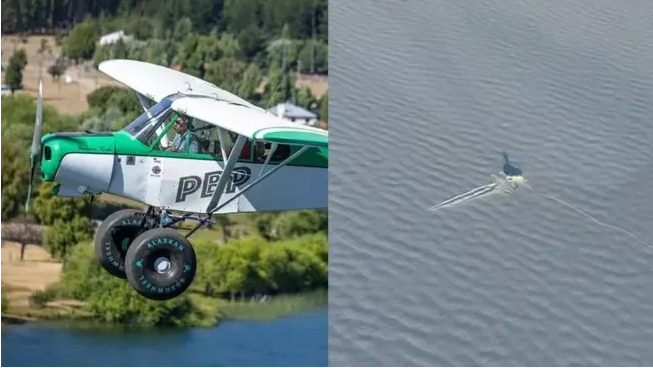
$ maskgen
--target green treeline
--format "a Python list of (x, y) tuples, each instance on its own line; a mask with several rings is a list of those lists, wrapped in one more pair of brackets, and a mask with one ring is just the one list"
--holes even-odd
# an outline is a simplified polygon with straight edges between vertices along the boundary
[[(328, 0), (140, 0), (88, 1), (82, 0), (52, 1), (48, 0), (3, 0), (2, 34), (56, 33), (58, 42), (64, 46), (64, 56), (74, 60), (94, 60), (96, 64), (103, 59), (128, 57), (164, 65), (179, 64), (191, 74), (204, 77), (204, 73), (219, 74), (220, 68), (229, 67), (231, 72), (244, 72), (236, 61), (256, 65), (265, 72), (275, 61), (282, 70), (299, 68), (304, 72), (326, 74), (327, 70), (328, 18)], [(109, 46), (99, 46), (100, 36), (120, 30), (124, 31), (128, 38)], [(223, 66), (205, 65), (224, 58)]]
[(274, 296), (283, 293), (297, 293), (327, 288), (328, 256), (326, 233), (306, 234), (293, 239), (270, 242), (256, 235), (247, 236), (220, 246), (207, 241), (199, 241), (194, 243), (198, 256), (199, 270), (192, 287), (180, 297), (164, 302), (151, 301), (140, 296), (124, 281), (108, 275), (96, 262), (92, 244), (85, 242), (76, 245), (68, 258), (61, 281), (43, 293), (39, 293), (32, 298), (36, 304), (42, 304), (55, 298), (71, 298), (87, 302), (80, 316), (94, 321), (143, 326), (202, 326), (214, 324), (227, 314), (219, 307), (232, 308), (232, 302), (244, 300), (243, 307), (257, 294)]
[(328, 31), (327, 0), (188, 0), (2, 0), (2, 34), (25, 33), (38, 33), (64, 31), (89, 18), (99, 19), (105, 27), (104, 32), (121, 29), (128, 33), (136, 35), (139, 39), (164, 38), (165, 34), (178, 19), (186, 17), (190, 20), (194, 32), (207, 33), (216, 27), (218, 31), (229, 31), (236, 34), (245, 34), (264, 37), (271, 34), (278, 34), (285, 24), (289, 24), (291, 35), (296, 38), (311, 38), (314, 30), (317, 39), (324, 41), (328, 40)]

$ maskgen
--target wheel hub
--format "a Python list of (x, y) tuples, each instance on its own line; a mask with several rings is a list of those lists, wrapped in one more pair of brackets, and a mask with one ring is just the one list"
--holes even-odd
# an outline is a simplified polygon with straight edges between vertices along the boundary
[(155, 260), (154, 265), (154, 267), (157, 272), (162, 274), (170, 270), (171, 266), (171, 263), (169, 259), (165, 257), (159, 257)]

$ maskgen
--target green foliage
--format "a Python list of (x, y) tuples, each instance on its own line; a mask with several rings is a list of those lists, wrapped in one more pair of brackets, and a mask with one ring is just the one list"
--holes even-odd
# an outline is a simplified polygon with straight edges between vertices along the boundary
[(66, 41), (64, 52), (66, 56), (74, 60), (90, 60), (93, 56), (95, 50), (95, 46), (97, 41), (95, 35), (95, 28), (94, 24), (90, 19), (77, 24), (71, 31)]
[[(2, 96), (2, 137), (7, 137), (14, 141), (18, 147), (24, 147), (28, 151), (32, 140), (36, 115), (36, 104), (34, 98), (27, 95), (20, 94), (11, 96)], [(44, 104), (43, 111), (43, 135), (49, 132), (62, 131), (70, 131), (79, 129), (79, 118), (60, 115), (49, 104)], [(28, 166), (30, 162), (25, 162)]]
[(302, 210), (298, 211), (293, 211), (283, 212), (276, 217), (272, 222), (271, 226), (271, 230), (275, 233), (276, 237), (284, 239), (297, 237), (302, 235), (328, 231), (328, 213), (325, 211), (309, 210)]
[(128, 283), (107, 274), (96, 261), (92, 246), (88, 243), (81, 243), (75, 247), (66, 265), (60, 282), (57, 287), (59, 295), (86, 301), (85, 309), (95, 321), (137, 326), (193, 326), (200, 325), (202, 321), (211, 316), (205, 316), (199, 308), (186, 295), (164, 302), (149, 300), (141, 296), (130, 287)]
[(95, 131), (101, 131), (118, 130), (123, 128), (143, 111), (132, 91), (122, 87), (114, 86), (104, 86), (95, 90), (87, 95), (87, 101), (94, 114), (83, 121), (80, 128)]
[(321, 120), (328, 122), (328, 92), (322, 97), (321, 104), (321, 110), (320, 114), (321, 116)]
[(230, 92), (235, 92), (237, 91), (247, 69), (247, 63), (231, 58), (223, 58), (210, 64), (205, 77), (206, 81), (213, 83)]
[[(124, 114), (119, 107), (111, 106), (101, 115), (92, 116), (84, 121), (81, 126), (82, 129), (93, 131), (103, 131), (118, 130), (122, 128), (127, 122)], [(130, 119), (133, 116), (129, 115)]]
[(279, 295), (261, 302), (253, 302), (243, 306), (243, 303), (233, 304), (220, 308), (220, 312), (224, 314), (225, 318), (234, 319), (249, 319), (264, 320), (277, 318), (282, 316), (311, 311), (318, 307), (322, 307), (328, 304), (328, 291), (324, 289), (319, 289), (314, 291), (299, 294)]
[(56, 196), (52, 193), (53, 183), (43, 183), (39, 188), (38, 197), (34, 200), (33, 215), (40, 223), (48, 226), (43, 235), (43, 245), (46, 250), (59, 259), (66, 260), (72, 246), (82, 241), (91, 240), (94, 229), (90, 221), (89, 217), (92, 207), (86, 198), (69, 198)]
[(277, 216), (281, 212), (262, 212), (260, 213), (253, 213), (249, 214), (249, 218), (253, 226), (258, 232), (259, 235), (269, 241), (272, 237), (273, 230), (272, 223)]
[(87, 95), (86, 98), (90, 108), (98, 109), (100, 113), (104, 112), (107, 108), (109, 99), (115, 94), (122, 93), (126, 93), (130, 92), (126, 88), (118, 86), (109, 85), (107, 86), (103, 86), (96, 89)]
[[(27, 196), (30, 163), (29, 152), (33, 134), (36, 110), (36, 105), (32, 97), (25, 95), (2, 96), (2, 169), (2, 220), (7, 220), (16, 216), (20, 215)], [(44, 124), (43, 129), (44, 134), (52, 131), (75, 130), (79, 127), (75, 118), (59, 115), (52, 107), (45, 105), (43, 111)], [(38, 178), (38, 173), (34, 176)]]
[(305, 87), (300, 89), (294, 88), (292, 89), (293, 95), (292, 99), (294, 104), (305, 107), (310, 108), (317, 105), (317, 100), (313, 96), (311, 91), (309, 87)]
[(65, 261), (72, 247), (82, 241), (87, 241), (92, 239), (94, 229), (88, 217), (79, 216), (79, 215), (67, 220), (57, 219), (51, 225), (47, 227), (43, 235), (43, 246), (52, 256)]
[(250, 64), (247, 68), (243, 74), (240, 82), (236, 91), (236, 94), (241, 97), (254, 103), (258, 103), (261, 97), (259, 93), (256, 91), (262, 80), (262, 73), (259, 67), (254, 64)]
[(66, 69), (64, 64), (60, 62), (50, 65), (47, 69), (47, 73), (51, 76), (53, 80), (57, 80), (61, 75), (63, 75)]
[(1, 175), (2, 185), (1, 197), (2, 195), (2, 220), (4, 221), (19, 215), (27, 197), (29, 168), (29, 158), (26, 150), (18, 147), (14, 140), (4, 135), (2, 137), (1, 155), (2, 167)]
[(9, 306), (9, 302), (7, 297), (3, 294), (1, 296), (1, 311), (3, 314), (7, 312)]
[(328, 44), (323, 41), (319, 41), (313, 42), (312, 40), (303, 41), (298, 57), (301, 62), (302, 68), (304, 70), (310, 70), (310, 66), (314, 64), (314, 69), (312, 72), (320, 74), (326, 74), (328, 71)]
[(57, 292), (56, 288), (50, 287), (42, 291), (40, 290), (37, 291), (29, 297), (30, 304), (39, 307), (44, 307), (49, 302), (53, 300), (57, 297)]
[(195, 282), (200, 286), (202, 292), (208, 296), (226, 296), (263, 294), (294, 293), (327, 287), (328, 263), (328, 245), (324, 232), (271, 243), (260, 237), (252, 236), (239, 239), (219, 247), (207, 247), (198, 243), (198, 258), (204, 260), (198, 271)]
[[(121, 29), (134, 37), (110, 45), (100, 46), (96, 50), (92, 60), (95, 65), (106, 59), (126, 58), (146, 61), (162, 65), (179, 64), (184, 72), (203, 78), (206, 65), (224, 58), (235, 59), (249, 64), (253, 63), (263, 71), (276, 61), (284, 73), (297, 67), (301, 61), (302, 70), (325, 74), (328, 70), (328, 48), (322, 24), (326, 22), (326, 2), (309, 0), (244, 0), (240, 1), (225, 1), (223, 10), (221, 2), (213, 3), (207, 8), (222, 14), (222, 21), (218, 23), (197, 23), (197, 18), (207, 18), (207, 14), (193, 14), (198, 8), (189, 9), (183, 4), (181, 12), (173, 15), (160, 13), (161, 9), (153, 9), (146, 22), (160, 25), (161, 31), (154, 30), (146, 32), (150, 38), (143, 35), (140, 29), (144, 28), (130, 12), (110, 21), (105, 18), (96, 21), (103, 33)], [(315, 17), (315, 39), (313, 39), (312, 21)], [(313, 3), (317, 7), (313, 14)]]
[(238, 42), (240, 46), (240, 56), (248, 61), (252, 61), (264, 48), (264, 42), (265, 38), (262, 30), (254, 24), (250, 24), (238, 34)]
[(114, 106), (119, 108), (123, 113), (136, 112), (141, 111), (141, 108), (136, 97), (134, 95), (133, 91), (123, 87), (115, 86), (103, 86), (96, 89), (86, 97), (90, 108), (97, 109), (98, 113), (101, 114), (105, 113), (109, 107)]
[(295, 79), (293, 75), (282, 70), (275, 61), (273, 62), (268, 73), (269, 78), (268, 82), (265, 86), (264, 94), (265, 106), (272, 106), (292, 99), (295, 88), (294, 85)]
[(269, 240), (276, 239), (286, 239), (313, 233), (326, 233), (328, 230), (328, 212), (317, 210), (299, 210), (297, 211), (254, 213), (249, 215), (251, 221), (253, 225), (258, 231), (259, 235)]
[(91, 205), (87, 199), (83, 197), (75, 198), (71, 198), (55, 196), (52, 192), (55, 183), (43, 183), (39, 188), (38, 196), (34, 201), (34, 214), (38, 222), (44, 225), (53, 225), (60, 221), (67, 222), (77, 217), (88, 217), (91, 212)]
[(312, 38), (314, 22), (316, 39), (328, 40), (328, 0), (195, 0), (191, 2), (175, 0), (94, 0), (73, 2), (69, 1), (34, 0), (4, 0), (2, 6), (2, 34), (8, 34), (23, 31), (40, 31), (44, 28), (53, 31), (58, 27), (74, 24), (89, 16), (94, 18), (99, 35), (119, 30), (123, 30), (141, 40), (153, 37), (165, 38), (166, 34), (183, 40), (188, 32), (206, 33), (215, 28), (238, 35), (252, 25), (257, 26), (262, 34), (278, 34), (287, 23), (290, 37), (298, 39)]
[(27, 63), (27, 59), (25, 51), (22, 49), (20, 49), (11, 56), (9, 60), (5, 76), (5, 82), (10, 88), (13, 95), (14, 91), (22, 88), (23, 71)]

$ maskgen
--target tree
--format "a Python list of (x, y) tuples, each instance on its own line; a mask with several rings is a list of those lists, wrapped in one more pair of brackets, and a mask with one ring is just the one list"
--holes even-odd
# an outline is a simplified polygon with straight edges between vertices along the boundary
[(309, 87), (305, 87), (300, 89), (293, 89), (294, 94), (293, 99), (294, 104), (308, 109), (312, 109), (316, 101)]
[(327, 91), (321, 100), (321, 120), (328, 123), (328, 91)]
[(233, 93), (237, 91), (239, 85), (243, 79), (243, 76), (247, 68), (247, 64), (245, 62), (231, 58), (223, 58), (215, 62), (210, 63), (206, 73), (205, 79), (221, 88)]
[(299, 236), (321, 232), (326, 232), (328, 229), (328, 214), (326, 211), (310, 210), (299, 210), (297, 211), (291, 211), (283, 212), (272, 221), (271, 226), (272, 231), (276, 234), (278, 238), (283, 239), (294, 238)]
[(2, 167), (1, 175), (2, 189), (1, 193), (2, 209), (2, 220), (5, 221), (19, 215), (22, 207), (27, 197), (28, 180), (29, 170), (29, 158), (25, 149), (20, 149), (15, 140), (8, 136), (2, 135), (1, 155)]
[(5, 222), (1, 229), (3, 246), (5, 241), (10, 241), (19, 243), (21, 247), (20, 256), (20, 261), (24, 261), (24, 255), (27, 244), (42, 244), (42, 236), (43, 228), (37, 225), (22, 221), (10, 222), (12, 223)]
[(9, 61), (5, 76), (5, 83), (9, 85), (12, 95), (14, 91), (22, 88), (23, 70), (27, 63), (27, 59), (25, 51), (22, 49), (14, 53), (9, 60)]
[(60, 64), (54, 64), (50, 66), (49, 66), (47, 70), (47, 73), (51, 76), (53, 80), (58, 80), (61, 75), (63, 75), (64, 69)]
[(75, 198), (71, 198), (55, 196), (52, 192), (53, 187), (53, 183), (42, 183), (39, 188), (38, 196), (34, 201), (34, 215), (39, 222), (44, 225), (55, 225), (57, 221), (68, 222), (77, 217), (89, 217), (91, 212), (92, 207), (88, 200), (83, 197)]
[(236, 94), (247, 100), (258, 100), (259, 98), (257, 90), (262, 80), (262, 74), (260, 68), (254, 64), (250, 64), (245, 71), (243, 75)]
[(3, 294), (2, 293), (1, 300), (1, 311), (3, 314), (7, 312), (9, 306), (9, 302), (7, 297)]
[(291, 99), (294, 93), (294, 78), (291, 74), (282, 72), (277, 62), (273, 62), (269, 70), (269, 79), (265, 87), (265, 91), (264, 93), (266, 106), (271, 106)]
[(56, 219), (53, 224), (47, 227), (43, 235), (43, 246), (51, 255), (60, 259), (65, 262), (70, 251), (73, 247), (81, 242), (91, 241), (94, 230), (89, 218), (78, 215), (71, 219)]
[(66, 55), (73, 60), (89, 60), (93, 58), (96, 45), (95, 30), (94, 23), (90, 20), (86, 20), (78, 24), (72, 29), (66, 41), (64, 50)]
[(264, 50), (263, 45), (264, 37), (263, 33), (260, 28), (251, 23), (250, 25), (240, 32), (238, 36), (238, 40), (240, 47), (240, 51), (241, 55), (245, 60), (250, 61), (259, 53)]

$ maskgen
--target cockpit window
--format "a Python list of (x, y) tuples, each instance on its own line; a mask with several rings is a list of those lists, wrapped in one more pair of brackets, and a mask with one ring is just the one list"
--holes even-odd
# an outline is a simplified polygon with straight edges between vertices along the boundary
[(143, 113), (126, 127), (123, 130), (127, 132), (141, 140), (146, 140), (158, 126), (161, 119), (169, 109), (173, 101), (182, 96), (174, 95), (165, 98), (153, 106), (147, 111)]

